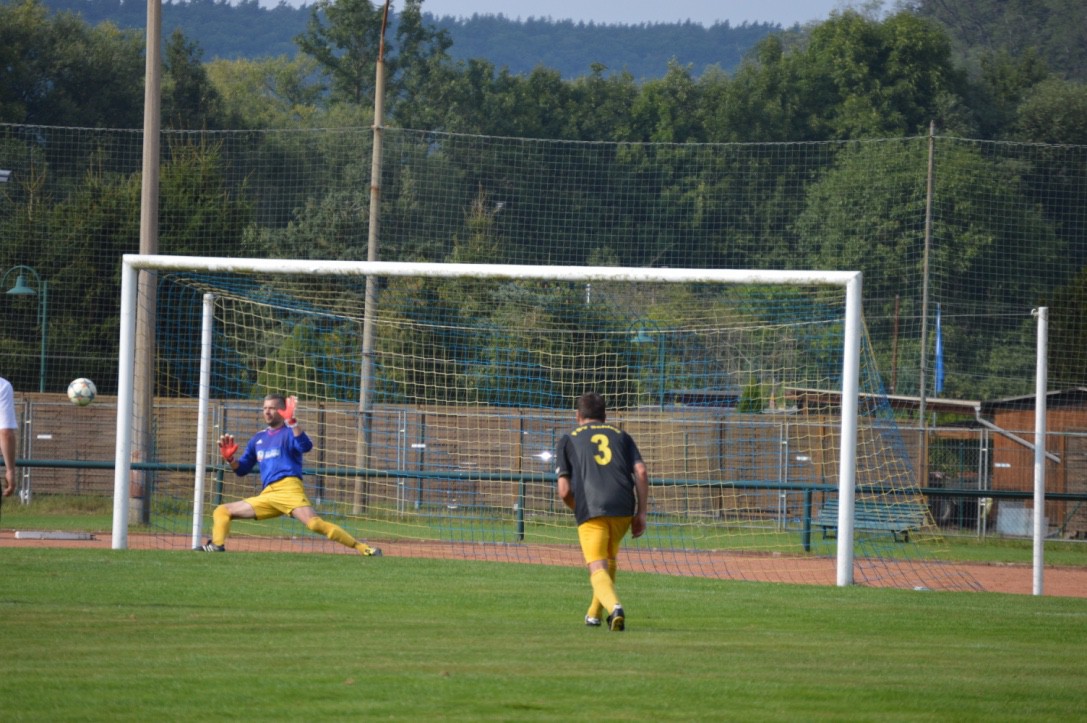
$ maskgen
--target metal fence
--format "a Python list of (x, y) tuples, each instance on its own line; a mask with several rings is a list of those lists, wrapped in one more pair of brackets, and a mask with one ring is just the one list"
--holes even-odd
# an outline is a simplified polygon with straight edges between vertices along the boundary
[[(1009, 435), (977, 427), (920, 428), (904, 426), (899, 428), (906, 455), (914, 469), (928, 469), (928, 483), (917, 490), (924, 495), (934, 521), (947, 535), (1029, 537), (1033, 529), (1034, 450), (1022, 442), (1008, 443)], [(17, 395), (20, 420), (20, 474), (16, 498), (23, 504), (33, 504), (35, 497), (46, 495), (113, 496), (116, 406), (105, 398), (88, 407), (78, 408), (51, 395)], [(1046, 448), (1054, 457), (1047, 464), (1045, 527), (1050, 537), (1065, 539), (1087, 539), (1087, 432), (1066, 431), (1049, 433)], [(794, 449), (796, 421), (786, 419), (743, 419), (743, 425), (759, 424), (759, 433), (746, 435), (744, 449), (728, 453), (738, 458), (721, 464), (742, 465), (745, 460), (760, 457), (769, 461), (758, 474), (770, 515), (780, 514), (784, 525), (790, 518), (798, 484), (829, 481), (804, 478), (805, 464), (792, 461), (807, 457), (805, 449)], [(195, 468), (193, 455), (174, 455), (170, 468), (158, 472), (163, 484), (183, 496)], [(410, 439), (408, 435), (396, 435), (404, 449), (391, 444), (384, 467), (402, 470), (421, 443), (440, 450), (442, 441)], [(196, 405), (185, 402), (156, 404), (156, 420), (192, 415)], [(558, 426), (551, 425), (540, 440), (552, 445)], [(1033, 432), (1009, 430), (1013, 436), (1029, 442)], [(927, 449), (928, 459), (923, 466), (919, 457), (921, 448)], [(217, 418), (231, 410), (216, 408), (213, 412)], [(184, 457), (182, 468), (192, 464), (190, 469), (178, 469), (178, 456)], [(652, 436), (642, 422), (644, 436)], [(925, 433), (928, 444), (920, 444)], [(541, 470), (531, 470), (535, 478)]]

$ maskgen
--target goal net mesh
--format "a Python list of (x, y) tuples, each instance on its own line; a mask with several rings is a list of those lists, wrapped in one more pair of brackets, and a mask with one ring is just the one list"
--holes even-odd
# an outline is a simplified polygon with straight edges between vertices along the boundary
[[(192, 465), (196, 451), (202, 304), (209, 293), (213, 310), (206, 476), (201, 512), (206, 536), (214, 506), (258, 494), (259, 473), (239, 478), (221, 463), (216, 450), (218, 434), (230, 432), (242, 444), (265, 425), (260, 410), (266, 393), (296, 394), (299, 420), (316, 445), (306, 458), (305, 488), (319, 515), (389, 554), (582, 566), (573, 515), (556, 496), (552, 455), (561, 436), (574, 426), (573, 400), (588, 389), (606, 396), (610, 421), (633, 435), (650, 470), (649, 531), (641, 538), (624, 542), (620, 569), (738, 579), (834, 584), (845, 290), (831, 286), (786, 286), (391, 276), (376, 278), (370, 354), (364, 354), (365, 277), (189, 272), (160, 274), (157, 298), (157, 398), (177, 400), (156, 413), (154, 447), (159, 464)], [(976, 587), (962, 570), (933, 561), (942, 541), (918, 489), (913, 462), (917, 442), (898, 432), (868, 346), (862, 343), (856, 472), (858, 508), (866, 505), (870, 519), (855, 530), (855, 581), (862, 584), (957, 589)], [(193, 473), (156, 472), (149, 491), (149, 523), (161, 546), (187, 545), (193, 529)], [(289, 519), (233, 522), (227, 550), (351, 552)]]

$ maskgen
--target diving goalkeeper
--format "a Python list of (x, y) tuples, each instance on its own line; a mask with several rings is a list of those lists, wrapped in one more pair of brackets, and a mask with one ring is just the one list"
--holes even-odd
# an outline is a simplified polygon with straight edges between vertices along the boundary
[(380, 550), (357, 540), (339, 526), (325, 521), (318, 516), (304, 492), (302, 481), (302, 456), (313, 448), (313, 444), (295, 417), (296, 397), (285, 397), (279, 394), (268, 394), (263, 402), (263, 415), (268, 427), (252, 437), (240, 458), (234, 459), (239, 449), (232, 434), (223, 434), (219, 440), (220, 454), (238, 476), (245, 476), (258, 464), (262, 481), (262, 489), (259, 495), (219, 506), (214, 510), (212, 538), (198, 550), (223, 553), (232, 519), (268, 519), (289, 514), (311, 530), (356, 551), (365, 556), (381, 556)]

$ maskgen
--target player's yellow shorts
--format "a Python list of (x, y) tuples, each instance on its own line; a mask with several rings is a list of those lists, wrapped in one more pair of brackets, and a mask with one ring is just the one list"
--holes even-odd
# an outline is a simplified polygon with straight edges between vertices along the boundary
[(295, 508), (313, 506), (305, 495), (301, 479), (297, 477), (286, 477), (264, 488), (258, 496), (247, 498), (243, 500), (253, 507), (257, 521), (290, 514)]
[(620, 543), (630, 527), (633, 517), (629, 516), (620, 517), (599, 517), (588, 520), (578, 526), (578, 535), (586, 564), (601, 560), (616, 559), (618, 554)]

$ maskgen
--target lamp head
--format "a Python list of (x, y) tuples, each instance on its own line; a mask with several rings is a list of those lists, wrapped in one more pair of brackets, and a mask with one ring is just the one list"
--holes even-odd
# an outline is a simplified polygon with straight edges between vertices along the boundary
[(25, 276), (23, 273), (19, 273), (13, 286), (6, 293), (9, 295), (37, 295), (37, 293), (34, 289), (27, 285)]

